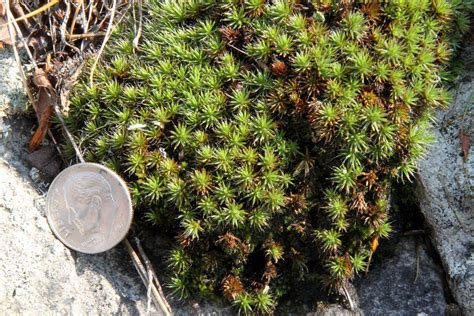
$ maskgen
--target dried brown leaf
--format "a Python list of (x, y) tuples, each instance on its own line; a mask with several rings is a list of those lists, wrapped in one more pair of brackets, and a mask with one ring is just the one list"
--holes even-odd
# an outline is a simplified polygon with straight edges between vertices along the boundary
[(38, 87), (38, 96), (37, 100), (34, 104), (34, 107), (39, 124), (38, 127), (30, 141), (28, 148), (30, 152), (35, 150), (39, 146), (41, 142), (44, 138), (51, 124), (50, 119), (53, 112), (53, 103), (56, 102), (56, 93), (49, 80), (45, 72), (41, 69), (36, 69), (33, 79), (34, 84)]
[(39, 146), (41, 142), (44, 138), (48, 130), (50, 125), (50, 121), (49, 119), (53, 112), (52, 103), (52, 97), (49, 93), (46, 88), (40, 88), (38, 92), (38, 98), (35, 107), (34, 105), (37, 117), (39, 123), (38, 127), (30, 141), (28, 148), (30, 152), (34, 151)]
[(38, 68), (35, 72), (33, 79), (34, 84), (39, 88), (53, 89), (53, 88), (47, 76), (46, 72), (42, 69)]
[(378, 247), (379, 243), (378, 238), (380, 238), (376, 234), (372, 236), (370, 243), (371, 251), (374, 252), (375, 252)]

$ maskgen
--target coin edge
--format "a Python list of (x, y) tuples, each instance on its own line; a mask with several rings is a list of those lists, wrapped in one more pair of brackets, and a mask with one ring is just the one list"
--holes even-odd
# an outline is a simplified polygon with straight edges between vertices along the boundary
[[(96, 254), (108, 251), (116, 246), (125, 238), (129, 231), (131, 225), (133, 220), (134, 213), (133, 206), (131, 199), (131, 195), (126, 182), (114, 171), (100, 164), (96, 163), (89, 162), (85, 162), (72, 165), (62, 170), (53, 180), (48, 188), (48, 192), (46, 198), (46, 215), (49, 226), (52, 231), (56, 237), (58, 239), (67, 247), (73, 250), (81, 253), (90, 254)], [(123, 235), (119, 235), (118, 241), (111, 246), (103, 250), (97, 251), (86, 251), (78, 249), (74, 246), (70, 245), (65, 238), (64, 238), (58, 233), (56, 228), (51, 217), (50, 202), (49, 198), (51, 189), (55, 183), (64, 173), (72, 168), (76, 167), (81, 165), (88, 165), (97, 167), (108, 172), (117, 180), (123, 185), (127, 194), (126, 198), (128, 203), (129, 213), (128, 220), (126, 225), (129, 229), (125, 231)]]

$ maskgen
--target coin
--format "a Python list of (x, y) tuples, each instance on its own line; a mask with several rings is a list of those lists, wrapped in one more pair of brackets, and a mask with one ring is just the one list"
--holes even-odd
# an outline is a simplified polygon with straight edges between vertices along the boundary
[(48, 191), (47, 200), (47, 216), (50, 227), (56, 236), (68, 247), (80, 252), (92, 254), (103, 252), (112, 248), (120, 242), (126, 235), (131, 225), (133, 214), (131, 199), (126, 183), (113, 171), (101, 165), (93, 163), (81, 163), (69, 167), (62, 171), (53, 181)]

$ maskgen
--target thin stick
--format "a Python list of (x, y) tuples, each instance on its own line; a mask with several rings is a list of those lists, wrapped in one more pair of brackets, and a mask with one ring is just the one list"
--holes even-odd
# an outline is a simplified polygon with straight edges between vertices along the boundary
[(137, 246), (138, 251), (144, 260), (145, 265), (150, 272), (151, 270), (153, 281), (154, 281), (163, 301), (163, 304), (167, 312), (168, 311), (171, 315), (171, 308), (165, 297), (164, 293), (163, 293), (161, 285), (155, 272), (150, 261), (141, 245), (140, 241), (136, 236), (134, 239)]
[(367, 275), (369, 271), (369, 269), (371, 262), (373, 254), (373, 253), (371, 250), (369, 256), (365, 271), (366, 276)]
[(113, 0), (113, 5), (111, 11), (111, 15), (107, 29), (106, 34), (101, 47), (97, 55), (93, 65), (91, 68), (90, 78), (90, 87), (94, 86), (93, 85), (93, 77), (99, 60), (105, 48), (105, 46), (109, 38), (110, 38), (113, 26), (113, 23), (115, 15), (117, 0)]
[[(7, 11), (6, 9), (8, 21), (8, 25), (13, 25), (14, 29), (15, 27), (16, 34), (18, 38), (22, 43), (24, 48), (25, 48), (28, 55), (34, 68), (37, 69), (37, 65), (26, 42), (20, 29), (11, 12), (10, 7), (10, 0), (6, 0), (7, 6)], [(10, 35), (11, 37), (11, 32)]]
[(171, 316), (171, 313), (168, 312), (164, 304), (163, 299), (160, 295), (154, 283), (149, 281), (147, 277), (147, 271), (145, 268), (138, 255), (133, 248), (128, 240), (124, 238), (123, 243), (128, 251), (134, 265), (139, 273), (140, 276), (145, 285), (149, 284), (151, 288), (152, 295), (152, 299), (154, 300), (155, 305), (161, 309), (166, 316)]
[[(140, 277), (145, 285), (149, 284), (146, 274), (146, 272), (145, 268), (139, 258), (139, 257), (133, 248), (128, 240), (129, 239), (124, 239), (123, 242), (127, 251), (129, 254), (136, 269), (139, 274)], [(157, 302), (154, 303), (158, 306)]]
[(23, 16), (16, 19), (15, 20), (16, 22), (28, 19), (44, 11), (45, 11), (59, 2), (59, 0), (52, 0), (52, 1), (33, 11)]
[(80, 1), (74, 13), (74, 15), (71, 23), (71, 27), (69, 33), (69, 40), (73, 39), (70, 37), (73, 35), (76, 22), (77, 17), (81, 8), (83, 4), (83, 1), (81, 0)]
[[(56, 103), (57, 102), (53, 102), (53, 109), (56, 115), (60, 121), (62, 127), (69, 141), (73, 147), (76, 154), (81, 163), (85, 163), (85, 160), (83, 156), (72, 135), (66, 125), (62, 116), (62, 114)], [(61, 105), (65, 108), (69, 102), (68, 101), (69, 90), (75, 80), (76, 80), (85, 64), (83, 61), (75, 72), (70, 78), (63, 86), (63, 90), (66, 86), (66, 91), (59, 91)]]
[[(21, 61), (16, 45), (15, 37), (13, 29), (12, 30), (13, 27), (9, 22), (8, 25), (8, 29), (11, 40), (13, 45), (12, 45), (15, 58), (19, 71), (23, 86), (26, 91), (29, 100), (32, 105), (34, 100), (33, 96), (28, 86), (27, 80), (24, 72), (23, 69)], [(7, 10), (9, 10), (9, 1), (7, 1)]]
[(48, 135), (51, 139), (55, 147), (55, 148), (64, 164), (66, 165), (67, 163), (67, 159), (66, 159), (61, 151), (58, 143), (50, 129), (48, 129)]
[[(26, 15), (23, 9), (20, 5), (19, 3), (12, 3), (10, 8), (16, 15), (17, 16), (24, 16)], [(28, 20), (24, 20), (23, 23), (24, 26), (27, 32), (27, 33), (31, 33), (31, 25), (29, 21)], [(36, 20), (35, 21), (36, 23)]]
[(147, 285), (147, 305), (146, 314), (147, 316), (149, 315), (151, 310), (152, 292), (153, 279), (152, 272), (149, 268), (147, 271), (148, 284)]
[[(61, 23), (59, 28), (61, 41), (64, 44), (62, 45), (66, 45), (66, 29), (69, 19), (69, 17), (71, 9), (70, 1), (66, 1), (66, 10), (64, 14), (64, 17)], [(61, 51), (64, 51), (64, 47), (61, 47)]]
[(355, 307), (350, 295), (348, 291), (345, 286), (344, 284), (342, 287), (342, 288), (346, 297), (348, 300), (350, 306), (350, 310), (353, 311), (355, 310)]
[[(83, 29), (83, 33), (88, 33), (89, 31), (89, 25), (92, 17), (93, 7), (95, 6), (95, 2), (94, 1), (90, 1), (88, 4), (88, 8), (87, 21), (86, 18), (86, 12), (85, 14), (86, 7), (84, 4), (82, 7), (83, 25), (84, 25)], [(85, 41), (84, 43), (84, 40), (81, 44), (81, 49), (80, 47), (81, 53), (84, 49)]]
[(132, 0), (131, 7), (132, 5), (132, 18), (134, 22), (133, 25), (133, 31), (136, 36), (137, 33), (136, 20), (135, 5), (136, 7), (135, 2), (135, 0)]
[[(16, 22), (20, 22), (19, 21), (25, 20), (34, 16), (44, 11), (53, 6), (59, 2), (59, 0), (52, 0), (51, 2), (29, 13), (13, 20)], [(0, 26), (4, 26), (7, 24), (2, 24)], [(10, 7), (9, 4), (6, 6)]]
[(56, 54), (57, 52), (56, 45), (57, 41), (56, 36), (56, 28), (52, 26), (54, 25), (53, 20), (53, 15), (49, 15), (48, 18), (50, 34), (51, 41), (52, 45), (53, 53)]
[[(251, 59), (256, 62), (258, 66), (259, 66), (263, 69), (267, 71), (269, 71), (269, 67), (262, 61), (258, 59), (254, 58)], [(248, 57), (250, 57), (246, 52), (233, 45), (229, 43), (226, 45), (228, 46), (242, 54)]]
[[(133, 40), (133, 47), (138, 50), (138, 46), (142, 31), (143, 16), (142, 9), (142, 1), (140, 0), (137, 1), (138, 8), (139, 22), (138, 29)], [(135, 16), (135, 11), (133, 8), (133, 12)]]
[(66, 125), (62, 116), (57, 106), (56, 102), (52, 102), (52, 106), (55, 113), (58, 118), (65, 133), (70, 142), (73, 147), (75, 152), (81, 163), (85, 163), (83, 156), (75, 142), (73, 137)]
[(88, 38), (101, 37), (105, 36), (105, 32), (99, 32), (97, 33), (93, 33), (75, 34), (68, 34), (68, 36), (70, 40), (74, 40)]

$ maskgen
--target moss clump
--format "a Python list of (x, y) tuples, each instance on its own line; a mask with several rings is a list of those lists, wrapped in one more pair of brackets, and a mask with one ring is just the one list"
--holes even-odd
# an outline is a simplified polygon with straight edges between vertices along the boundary
[(377, 247), (378, 239), (391, 233), (386, 200), (390, 181), (410, 178), (430, 139), (427, 128), (433, 109), (445, 105), (449, 96), (442, 83), (449, 75), (443, 65), (448, 60), (462, 30), (466, 28), (467, 19), (461, 12), (465, 5), (460, 1), (424, 0), (390, 1), (386, 4), (321, 1), (206, 0), (156, 1), (147, 3), (142, 40), (137, 49), (133, 48), (133, 22), (123, 22), (116, 31), (94, 80), (94, 87), (79, 83), (73, 96), (69, 124), (76, 134), (88, 160), (101, 162), (114, 169), (128, 180), (138, 213), (137, 228), (173, 237), (174, 245), (168, 255), (170, 288), (182, 298), (196, 293), (206, 297), (226, 296), (243, 313), (269, 313), (293, 282), (310, 278), (319, 280), (321, 285), (338, 290), (357, 273), (366, 269), (370, 255)]

